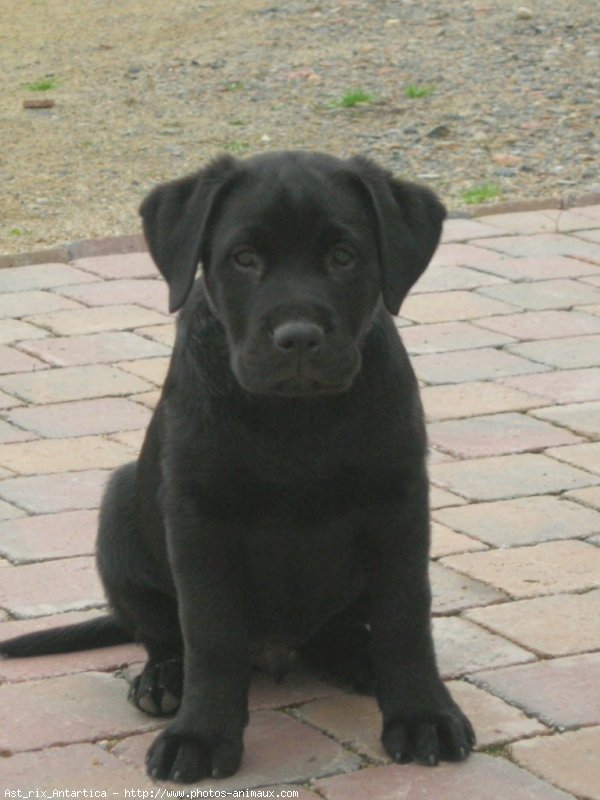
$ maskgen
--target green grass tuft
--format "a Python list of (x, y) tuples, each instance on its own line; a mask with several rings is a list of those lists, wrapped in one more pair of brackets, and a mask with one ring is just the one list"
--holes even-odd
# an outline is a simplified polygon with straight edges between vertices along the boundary
[(406, 97), (410, 99), (416, 99), (426, 97), (432, 94), (434, 90), (434, 87), (411, 85), (406, 88), (405, 93)]
[(33, 91), (42, 92), (51, 90), (57, 88), (60, 82), (57, 78), (45, 78), (31, 83), (29, 83), (24, 85), (27, 90)]
[(467, 204), (480, 204), (498, 197), (501, 193), (500, 187), (496, 184), (491, 184), (489, 183), (480, 185), (464, 191), (461, 194), (463, 202)]
[(348, 90), (340, 99), (329, 104), (328, 108), (354, 108), (360, 105), (366, 105), (374, 101), (374, 97), (361, 89)]

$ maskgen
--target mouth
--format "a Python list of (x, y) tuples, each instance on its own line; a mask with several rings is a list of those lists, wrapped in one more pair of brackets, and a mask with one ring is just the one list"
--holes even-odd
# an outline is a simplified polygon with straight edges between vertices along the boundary
[(278, 382), (269, 388), (268, 393), (283, 397), (311, 397), (335, 394), (341, 393), (349, 388), (350, 383), (349, 381), (333, 383), (328, 383), (310, 378), (300, 376), (296, 376)]

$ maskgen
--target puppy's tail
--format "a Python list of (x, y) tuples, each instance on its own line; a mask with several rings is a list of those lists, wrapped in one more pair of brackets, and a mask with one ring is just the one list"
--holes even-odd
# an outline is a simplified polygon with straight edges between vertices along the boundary
[(107, 615), (71, 625), (21, 635), (0, 643), (0, 655), (8, 657), (25, 657), (72, 652), (81, 650), (104, 647), (133, 641), (133, 636), (113, 616)]

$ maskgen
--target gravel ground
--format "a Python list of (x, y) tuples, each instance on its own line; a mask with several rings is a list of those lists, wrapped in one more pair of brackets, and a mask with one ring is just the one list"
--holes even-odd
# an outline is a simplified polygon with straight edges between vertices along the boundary
[[(501, 0), (331, 0), (152, 0), (76, 0), (3, 0), (0, 50), (3, 90), (0, 98), (2, 210), (0, 217), (0, 253), (25, 252), (72, 240), (138, 232), (137, 205), (151, 184), (198, 168), (208, 158), (224, 150), (241, 156), (272, 148), (311, 148), (347, 155), (360, 152), (375, 157), (397, 173), (428, 182), (454, 210), (477, 197), (464, 194), (487, 183), (489, 203), (595, 192), (600, 185), (600, 20), (597, 0), (528, 0), (529, 9)], [(340, 103), (351, 90), (362, 90), (368, 100), (350, 108)], [(41, 99), (55, 103), (51, 108), (29, 109), (23, 103)], [(40, 91), (41, 80), (51, 87)]]

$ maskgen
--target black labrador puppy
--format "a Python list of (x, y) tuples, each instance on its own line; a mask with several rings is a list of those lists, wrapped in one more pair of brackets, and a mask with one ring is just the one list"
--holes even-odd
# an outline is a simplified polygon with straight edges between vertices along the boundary
[(374, 688), (383, 717), (382, 743), (393, 760), (437, 765), (439, 759), (464, 760), (474, 744), (473, 729), (446, 689), (437, 670), (430, 624), (428, 487), (424, 422), (416, 380), (391, 316), (427, 265), (439, 241), (446, 210), (430, 190), (399, 180), (364, 158), (344, 160), (313, 152), (278, 152), (240, 161), (223, 156), (196, 174), (156, 187), (140, 207), (150, 252), (169, 285), (171, 311), (182, 308), (169, 372), (138, 461), (115, 471), (101, 507), (97, 560), (113, 616), (13, 640), (0, 648), (6, 656), (56, 652), (134, 639), (146, 646), (149, 661), (130, 691), (134, 704), (151, 714), (176, 714), (148, 751), (147, 764), (150, 776), (187, 782), (233, 774), (240, 764), (252, 664), (282, 676), (295, 652), (363, 689)]

